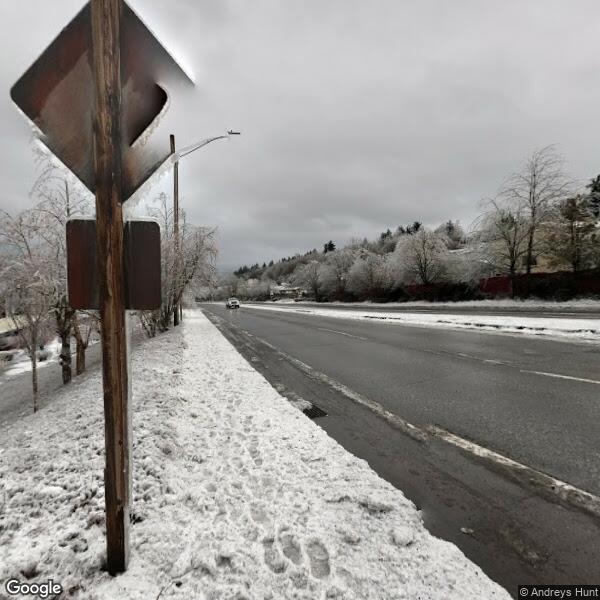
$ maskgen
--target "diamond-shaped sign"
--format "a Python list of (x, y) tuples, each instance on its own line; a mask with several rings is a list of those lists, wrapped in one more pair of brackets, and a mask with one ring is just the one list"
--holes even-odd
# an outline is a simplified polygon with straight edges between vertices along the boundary
[[(41, 141), (83, 182), (90, 191), (95, 192), (95, 181), (93, 151), (93, 133), (94, 87), (92, 65), (91, 9), (89, 2), (60, 34), (14, 86), (11, 91), (11, 98), (42, 132)], [(153, 123), (168, 107), (169, 95), (178, 87), (193, 85), (189, 78), (129, 6), (124, 1), (121, 26), (122, 118), (122, 199), (127, 200), (170, 155), (167, 140), (150, 135)]]

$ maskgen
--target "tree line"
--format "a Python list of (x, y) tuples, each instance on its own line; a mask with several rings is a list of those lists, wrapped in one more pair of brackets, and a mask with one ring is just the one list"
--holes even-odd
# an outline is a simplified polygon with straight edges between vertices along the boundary
[(524, 278), (523, 295), (528, 295), (533, 271), (569, 271), (575, 274), (600, 268), (600, 174), (583, 185), (576, 183), (565, 171), (563, 159), (552, 145), (533, 152), (518, 170), (507, 178), (493, 197), (482, 200), (479, 205), (479, 215), (466, 232), (458, 221), (449, 220), (434, 229), (426, 227), (419, 221), (382, 232), (376, 240), (355, 239), (340, 248), (331, 240), (325, 243), (321, 253), (316, 250), (277, 261), (240, 267), (233, 275), (223, 278), (214, 293), (219, 297), (234, 295), (249, 299), (267, 299), (272, 285), (285, 283), (303, 288), (317, 301), (348, 300), (371, 300), (382, 301), (406, 298), (406, 289), (412, 286), (458, 286), (466, 295), (475, 293), (480, 280), (494, 276), (506, 276), (511, 279), (513, 292), (517, 289), (516, 279)]

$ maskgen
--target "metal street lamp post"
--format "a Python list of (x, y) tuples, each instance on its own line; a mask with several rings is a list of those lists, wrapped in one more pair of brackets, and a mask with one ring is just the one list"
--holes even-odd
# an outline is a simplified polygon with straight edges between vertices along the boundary
[[(241, 133), (233, 130), (229, 130), (226, 135), (211, 137), (186, 147), (177, 152), (175, 146), (175, 136), (171, 133), (170, 138), (171, 151), (174, 163), (174, 238), (176, 269), (176, 274), (179, 275), (180, 269), (179, 227), (179, 161), (184, 157), (212, 142), (223, 139), (229, 139), (235, 135), (241, 135)], [(174, 326), (178, 326), (182, 316), (182, 309), (179, 302), (176, 302), (174, 306), (173, 319)]]

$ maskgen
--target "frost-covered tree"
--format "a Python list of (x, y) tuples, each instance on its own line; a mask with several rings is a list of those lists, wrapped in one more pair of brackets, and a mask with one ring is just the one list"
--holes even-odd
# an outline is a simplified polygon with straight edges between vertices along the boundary
[(325, 268), (319, 261), (311, 260), (311, 261), (297, 268), (293, 274), (292, 281), (295, 285), (309, 289), (318, 303), (321, 299), (321, 295), (325, 274)]
[[(56, 332), (61, 343), (60, 359), (63, 383), (67, 383), (72, 379), (71, 358), (71, 340), (74, 324), (77, 318), (76, 312), (69, 304), (67, 296), (66, 249), (66, 223), (71, 218), (83, 216), (92, 212), (92, 198), (72, 176), (55, 163), (54, 159), (45, 155), (38, 155), (38, 176), (31, 190), (31, 196), (41, 201), (33, 208), (39, 215), (39, 234), (43, 239), (48, 253), (50, 273), (54, 291), (52, 303), (52, 312), (54, 316)], [(92, 329), (96, 327), (96, 316), (92, 313), (85, 319), (79, 318), (78, 329), (75, 336), (77, 348), (77, 373), (81, 373), (85, 368), (85, 352)]]
[(475, 288), (481, 280), (493, 276), (496, 272), (496, 267), (489, 259), (484, 245), (473, 242), (463, 248), (455, 250), (449, 252), (447, 257), (445, 271), (445, 277), (449, 282), (467, 284), (472, 287)]
[(4, 211), (0, 212), (0, 243), (3, 248), (3, 270), (0, 275), (3, 286), (7, 316), (11, 318), (18, 333), (21, 343), (26, 350), (30, 359), (32, 368), (32, 388), (33, 412), (37, 411), (38, 384), (37, 373), (38, 352), (48, 339), (51, 323), (51, 311), (54, 299), (54, 282), (52, 278), (52, 258), (48, 256), (44, 240), (40, 233), (43, 228), (39, 212), (31, 210), (20, 212), (15, 218)]
[(349, 270), (347, 288), (359, 297), (374, 299), (378, 299), (385, 295), (393, 283), (390, 278), (390, 273), (386, 259), (382, 255), (367, 251), (362, 251)]
[(558, 155), (554, 146), (547, 146), (533, 152), (520, 170), (512, 175), (501, 188), (499, 196), (506, 208), (513, 214), (518, 214), (520, 219), (527, 220), (527, 230), (525, 254), (525, 267), (528, 280), (541, 239), (539, 234), (541, 226), (549, 217), (556, 203), (565, 197), (569, 192), (571, 185), (564, 171), (563, 158)]
[(454, 222), (451, 219), (435, 229), (435, 233), (443, 237), (449, 250), (457, 250), (465, 245), (466, 237), (463, 229), (458, 221)]
[(86, 368), (86, 352), (89, 346), (93, 333), (99, 333), (100, 329), (100, 325), (99, 314), (95, 311), (76, 311), (72, 325), (73, 335), (76, 341), (76, 374), (79, 375), (85, 372)]
[(402, 236), (398, 242), (395, 252), (395, 260), (397, 265), (403, 266), (403, 272), (414, 280), (425, 285), (438, 282), (443, 278), (448, 254), (445, 238), (434, 232), (425, 228), (421, 228), (411, 235)]
[(224, 295), (228, 297), (237, 297), (240, 293), (241, 288), (243, 280), (233, 274), (223, 276), (220, 281), (220, 286), (224, 291)]
[(513, 295), (516, 288), (515, 284), (518, 267), (524, 256), (527, 256), (530, 231), (529, 218), (524, 214), (525, 210), (521, 204), (511, 204), (500, 199), (490, 200), (485, 204), (485, 208), (476, 225), (477, 229), (474, 241), (478, 245), (480, 252), (490, 264), (494, 266), (497, 272), (510, 274), (512, 283)]
[[(142, 325), (148, 336), (153, 337), (158, 332), (166, 331), (169, 327), (175, 306), (179, 305), (186, 289), (194, 282), (204, 285), (210, 283), (214, 279), (217, 250), (214, 229), (194, 226), (187, 222), (185, 212), (180, 210), (180, 228), (178, 245), (175, 241), (173, 210), (166, 194), (162, 193), (157, 199), (157, 206), (149, 209), (149, 214), (157, 220), (161, 229), (161, 308), (155, 311), (141, 311), (140, 316)], [(176, 255), (176, 247), (180, 251)]]
[(246, 282), (245, 289), (245, 297), (250, 300), (263, 300), (268, 299), (271, 285), (271, 282), (267, 280), (250, 279)]
[(324, 289), (328, 295), (338, 300), (342, 300), (345, 294), (347, 285), (349, 272), (356, 259), (356, 252), (348, 248), (328, 253), (324, 266), (322, 277)]

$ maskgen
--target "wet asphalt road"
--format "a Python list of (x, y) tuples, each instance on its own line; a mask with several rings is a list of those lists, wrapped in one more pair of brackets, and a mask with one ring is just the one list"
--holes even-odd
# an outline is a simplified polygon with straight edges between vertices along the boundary
[(404, 326), (257, 310), (248, 307), (230, 311), (215, 303), (201, 307), (237, 348), (284, 396), (305, 398), (324, 409), (329, 415), (315, 421), (352, 453), (366, 460), (379, 474), (403, 491), (422, 511), (426, 525), (434, 534), (454, 542), (487, 573), (516, 596), (517, 584), (592, 582), (600, 581), (599, 519), (570, 506), (556, 503), (525, 484), (440, 441), (419, 444), (363, 407), (301, 372), (278, 351), (303, 362), (420, 427), (436, 424), (454, 433), (593, 493), (599, 492), (600, 387), (596, 384), (554, 378), (522, 371), (554, 372), (580, 378), (598, 380), (599, 346), (493, 333)]

